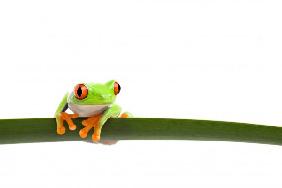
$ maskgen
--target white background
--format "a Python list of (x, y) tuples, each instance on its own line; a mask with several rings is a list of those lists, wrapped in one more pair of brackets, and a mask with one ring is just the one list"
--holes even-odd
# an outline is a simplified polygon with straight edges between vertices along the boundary
[[(52, 117), (57, 106), (65, 92), (70, 90), (76, 83), (89, 81), (104, 82), (113, 79), (118, 80), (122, 87), (117, 103), (138, 117), (162, 117), (185, 118), (235, 121), (282, 126), (282, 92), (281, 85), (282, 55), (281, 1), (245, 0), (240, 1), (222, 0), (191, 0), (183, 1), (177, 0), (119, 1), (51, 1), (0, 1), (0, 95), (1, 103), (0, 118), (45, 117)], [(80, 142), (21, 144), (0, 146), (0, 187), (123, 187), (223, 187), (281, 187), (282, 151), (281, 146), (225, 142), (176, 141), (122, 141), (115, 145), (107, 146)]]

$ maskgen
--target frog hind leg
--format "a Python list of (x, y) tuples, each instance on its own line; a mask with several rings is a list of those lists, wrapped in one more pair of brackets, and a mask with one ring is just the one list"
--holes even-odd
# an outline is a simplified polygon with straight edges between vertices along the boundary
[(65, 94), (64, 98), (63, 99), (59, 105), (56, 111), (55, 115), (57, 126), (57, 134), (62, 135), (65, 133), (64, 121), (66, 121), (68, 125), (70, 130), (74, 130), (76, 129), (76, 125), (73, 123), (72, 118), (78, 118), (79, 115), (77, 114), (68, 114), (65, 112), (68, 108), (67, 102), (67, 98), (68, 94)]

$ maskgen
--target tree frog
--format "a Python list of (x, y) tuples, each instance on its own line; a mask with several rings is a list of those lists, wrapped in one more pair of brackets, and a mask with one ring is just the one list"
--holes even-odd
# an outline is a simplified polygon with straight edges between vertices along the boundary
[[(57, 134), (62, 135), (65, 133), (64, 120), (68, 125), (69, 129), (73, 131), (76, 127), (72, 120), (74, 118), (83, 117), (87, 118), (82, 121), (83, 128), (79, 131), (80, 138), (86, 138), (90, 130), (94, 127), (94, 132), (91, 139), (95, 142), (99, 142), (102, 128), (106, 121), (110, 118), (115, 118), (119, 117), (123, 118), (127, 118), (133, 116), (127, 112), (121, 114), (121, 107), (115, 104), (114, 104), (116, 97), (119, 93), (122, 87), (116, 81), (112, 80), (103, 84), (99, 83), (81, 83), (76, 85), (71, 93), (66, 93), (64, 97), (58, 107), (56, 111), (55, 115), (57, 126)], [(65, 112), (68, 108), (75, 114), (69, 114)]]

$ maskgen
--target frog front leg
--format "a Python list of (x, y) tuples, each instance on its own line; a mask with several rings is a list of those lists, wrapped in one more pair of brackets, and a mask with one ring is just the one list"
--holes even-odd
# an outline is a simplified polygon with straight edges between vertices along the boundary
[(76, 125), (73, 123), (72, 118), (78, 118), (79, 115), (77, 114), (68, 114), (65, 112), (68, 108), (67, 100), (68, 94), (67, 92), (62, 100), (57, 109), (55, 115), (57, 126), (57, 134), (62, 135), (65, 133), (64, 121), (66, 121), (68, 125), (70, 130), (74, 130), (76, 129)]
[(91, 129), (95, 127), (95, 125), (99, 123), (99, 119), (100, 120), (102, 115), (101, 114), (97, 114), (82, 121), (82, 125), (85, 127), (83, 128), (79, 131), (79, 134), (81, 138), (85, 138), (87, 137), (88, 133)]
[(118, 117), (121, 111), (121, 108), (117, 105), (113, 105), (110, 107), (104, 112), (102, 114), (96, 115), (85, 120), (84, 119), (82, 123), (84, 127), (84, 128), (79, 131), (79, 134), (81, 138), (86, 138), (89, 131), (93, 128), (94, 128), (94, 132), (92, 136), (92, 140), (97, 143), (100, 139), (101, 131), (103, 126), (108, 119), (114, 117)]
[(92, 136), (92, 140), (95, 142), (98, 142), (100, 139), (101, 131), (103, 126), (109, 118), (117, 118), (121, 112), (121, 107), (117, 105), (113, 104), (115, 105), (113, 105), (103, 113), (101, 117), (99, 122), (94, 126), (94, 132)]

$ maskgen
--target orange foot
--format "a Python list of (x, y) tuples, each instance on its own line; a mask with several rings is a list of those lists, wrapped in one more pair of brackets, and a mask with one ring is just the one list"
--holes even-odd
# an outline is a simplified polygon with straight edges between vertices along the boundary
[(101, 117), (101, 115), (98, 115), (94, 116), (82, 121), (82, 126), (83, 124), (84, 128), (82, 128), (79, 132), (80, 137), (82, 138), (86, 138), (88, 134), (89, 131), (93, 128), (94, 128), (94, 134), (92, 135), (92, 139), (94, 142), (98, 142), (100, 139), (101, 128), (99, 128), (99, 121)]
[(120, 117), (121, 118), (127, 118), (131, 117), (131, 114), (125, 112), (121, 114)]
[(77, 114), (68, 114), (64, 112), (62, 112), (58, 115), (57, 120), (57, 132), (59, 135), (63, 135), (65, 132), (64, 121), (66, 121), (68, 125), (70, 130), (74, 130), (76, 129), (76, 125), (73, 123), (72, 118), (78, 118), (79, 115)]

